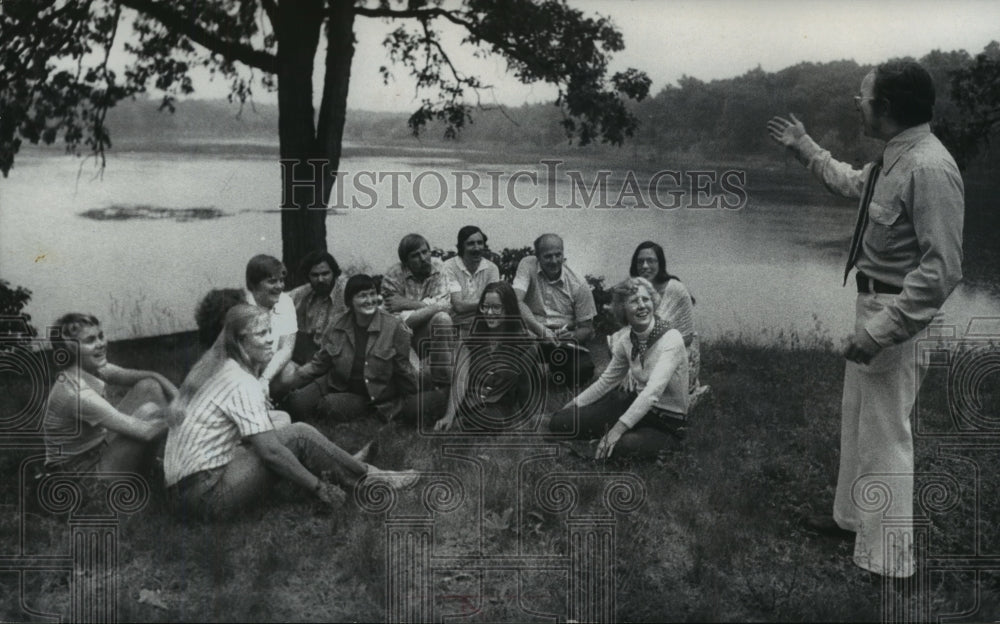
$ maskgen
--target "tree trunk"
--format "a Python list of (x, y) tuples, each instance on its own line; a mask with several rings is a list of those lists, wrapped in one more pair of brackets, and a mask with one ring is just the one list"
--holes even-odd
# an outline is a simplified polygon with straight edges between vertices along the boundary
[(298, 264), (304, 255), (314, 249), (326, 249), (326, 197), (324, 191), (324, 174), (329, 175), (329, 167), (315, 161), (323, 156), (317, 148), (314, 119), (312, 74), (324, 12), (324, 2), (320, 0), (297, 0), (279, 3), (277, 24), (278, 46), (278, 93), (282, 194), (281, 219), (282, 255), (292, 283), (297, 281)]
[[(318, 121), (317, 141), (322, 156), (329, 164), (331, 172), (337, 172), (342, 152), (343, 130), (345, 124), (348, 92), (354, 48), (353, 24), (355, 17), (352, 1), (347, 0), (332, 0), (330, 10), (330, 17), (327, 23), (327, 46), (323, 94)], [(325, 178), (323, 186), (325, 194), (328, 198), (335, 179), (332, 174)]]

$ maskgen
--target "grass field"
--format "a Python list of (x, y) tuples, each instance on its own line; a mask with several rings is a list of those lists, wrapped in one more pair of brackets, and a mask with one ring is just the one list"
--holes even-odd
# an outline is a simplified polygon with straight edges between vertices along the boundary
[[(117, 617), (123, 621), (382, 621), (404, 593), (426, 610), (412, 617), (474, 616), (485, 621), (592, 619), (593, 593), (572, 593), (568, 563), (579, 546), (568, 527), (574, 519), (587, 530), (611, 526), (614, 548), (598, 569), (611, 571), (614, 616), (621, 621), (870, 621), (884, 619), (883, 599), (895, 599), (896, 613), (922, 620), (957, 614), (970, 621), (991, 621), (1000, 616), (1000, 486), (1000, 437), (983, 435), (946, 448), (958, 427), (949, 414), (946, 369), (930, 370), (917, 412), (917, 498), (925, 502), (927, 543), (920, 584), (887, 589), (850, 563), (851, 544), (810, 535), (799, 527), (801, 514), (831, 508), (837, 460), (842, 361), (824, 336), (767, 335), (768, 348), (753, 336), (728, 337), (703, 345), (703, 379), (713, 390), (694, 412), (688, 437), (653, 464), (593, 463), (587, 443), (553, 444), (534, 438), (430, 438), (410, 429), (364, 424), (327, 431), (350, 450), (373, 434), (381, 440), (380, 466), (417, 468), (430, 474), (415, 490), (402, 493), (390, 512), (374, 513), (354, 503), (332, 516), (317, 515), (313, 504), (288, 487), (231, 524), (185, 525), (166, 515), (162, 492), (154, 487), (145, 510), (122, 518), (118, 530)], [(27, 450), (6, 449), (0, 469), (0, 559), (17, 554), (23, 530), (23, 555), (65, 555), (70, 551), (68, 517), (19, 510), (14, 476)], [(24, 572), (24, 576), (0, 571), (0, 621), (39, 619), (24, 611), (70, 616), (70, 572)], [(145, 367), (154, 361), (177, 377), (194, 355), (178, 345), (152, 342), (113, 349), (113, 362)], [(414, 558), (413, 543), (399, 543), (392, 537), (407, 518), (429, 530), (432, 561)], [(946, 556), (978, 556), (982, 570), (934, 571)], [(984, 415), (1000, 413), (995, 373), (979, 398)], [(431, 591), (415, 598), (404, 577), (423, 568)], [(608, 515), (608, 526), (593, 519), (609, 502), (625, 510)], [(19, 396), (9, 391), (3, 399), (6, 414)], [(560, 404), (566, 396), (551, 396), (549, 407)]]

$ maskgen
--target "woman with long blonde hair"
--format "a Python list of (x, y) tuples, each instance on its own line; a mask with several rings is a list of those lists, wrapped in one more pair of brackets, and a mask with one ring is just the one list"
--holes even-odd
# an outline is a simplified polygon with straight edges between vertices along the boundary
[(174, 404), (164, 458), (165, 479), (173, 507), (182, 516), (225, 517), (258, 501), (270, 486), (280, 479), (288, 480), (311, 492), (325, 505), (334, 506), (345, 497), (341, 490), (351, 491), (365, 478), (381, 480), (393, 488), (412, 486), (419, 476), (414, 471), (396, 472), (380, 470), (355, 458), (307, 424), (297, 422), (277, 428), (258, 380), (260, 369), (273, 357), (274, 343), (267, 312), (256, 306), (237, 304), (227, 312), (223, 333), (188, 375)]

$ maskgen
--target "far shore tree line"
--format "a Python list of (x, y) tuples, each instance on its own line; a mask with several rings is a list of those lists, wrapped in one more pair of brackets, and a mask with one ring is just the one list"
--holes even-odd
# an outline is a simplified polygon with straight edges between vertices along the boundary
[[(819, 142), (846, 161), (864, 162), (878, 145), (862, 135), (852, 97), (861, 79), (873, 66), (846, 60), (823, 63), (801, 63), (772, 73), (757, 68), (739, 76), (705, 82), (689, 75), (661, 89), (656, 95), (639, 102), (629, 102), (627, 106), (639, 121), (641, 131), (619, 146), (591, 145), (588, 151), (635, 150), (650, 158), (664, 154), (689, 154), (693, 157), (718, 159), (774, 155), (774, 148), (763, 130), (765, 120), (776, 114), (795, 112)], [(351, 111), (344, 126), (344, 141), (360, 144), (384, 145), (503, 146), (511, 152), (577, 149), (568, 144), (559, 107), (548, 104), (530, 104), (512, 108), (474, 111), (471, 120), (454, 139), (444, 139), (444, 126), (433, 121), (419, 138), (414, 138), (406, 113)], [(947, 52), (933, 51), (918, 59), (932, 73), (938, 90), (934, 129), (964, 167), (978, 157), (997, 158), (988, 148), (1000, 122), (1000, 43), (992, 42), (976, 57), (963, 50)], [(122, 145), (136, 147), (189, 140), (203, 141), (259, 138), (262, 145), (274, 141), (278, 115), (277, 106), (265, 104), (247, 105), (237, 115), (235, 106), (222, 100), (189, 100), (178, 105), (173, 115), (161, 113), (155, 100), (124, 102), (109, 113), (108, 123)]]

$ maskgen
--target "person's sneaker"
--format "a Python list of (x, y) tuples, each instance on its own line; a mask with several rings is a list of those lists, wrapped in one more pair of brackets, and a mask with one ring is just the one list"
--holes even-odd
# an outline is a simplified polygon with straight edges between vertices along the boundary
[(841, 527), (836, 523), (832, 517), (822, 514), (815, 514), (802, 517), (802, 523), (803, 527), (810, 531), (824, 536), (847, 540), (855, 538), (855, 532)]
[(365, 478), (384, 483), (393, 489), (400, 490), (409, 488), (416, 484), (420, 477), (419, 473), (413, 469), (402, 471), (393, 471), (380, 469), (370, 465)]
[(374, 460), (378, 452), (378, 443), (376, 439), (373, 439), (366, 444), (358, 451), (351, 456), (359, 462), (366, 463)]

